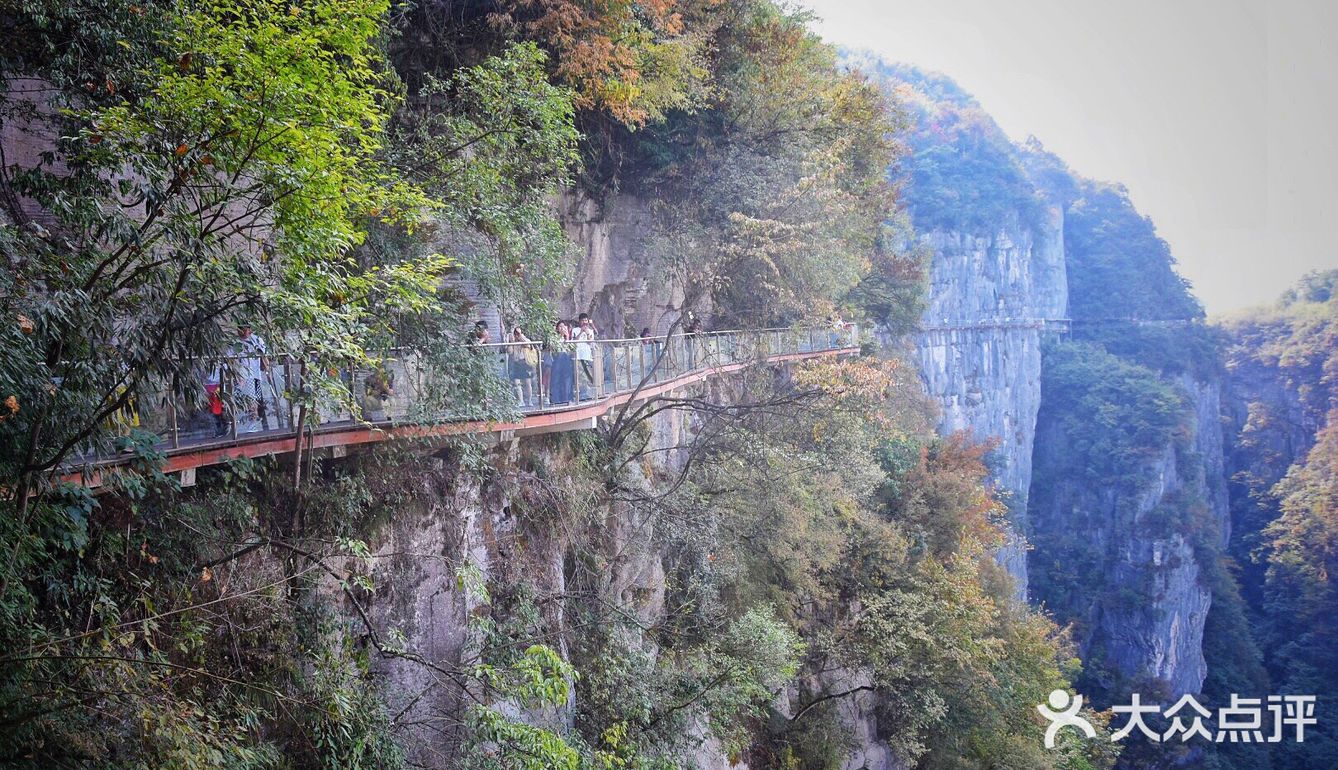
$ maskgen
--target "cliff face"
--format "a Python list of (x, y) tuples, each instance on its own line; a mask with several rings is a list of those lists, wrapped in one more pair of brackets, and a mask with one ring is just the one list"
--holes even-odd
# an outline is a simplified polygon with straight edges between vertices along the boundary
[[(461, 691), (446, 672), (471, 670), (497, 628), (518, 622), (582, 671), (564, 708), (533, 711), (506, 702), (486, 704), (533, 725), (569, 731), (586, 687), (601, 687), (607, 673), (590, 671), (602, 629), (592, 627), (581, 606), (618, 607), (628, 625), (612, 632), (654, 673), (662, 656), (682, 653), (658, 648), (648, 631), (672, 622), (670, 614), (684, 609), (666, 606), (666, 563), (672, 562), (655, 530), (661, 525), (655, 510), (615, 501), (590, 514), (584, 524), (599, 533), (593, 543), (577, 521), (558, 519), (544, 491), (567, 484), (580, 452), (581, 441), (551, 436), (502, 441), (473, 456), (471, 471), (461, 467), (462, 454), (452, 449), (425, 460), (395, 517), (369, 540), (374, 590), (361, 604), (380, 637), (413, 652), (412, 656), (373, 656), (387, 711), (398, 716), (400, 740), (413, 767), (457, 767), (471, 738), (464, 716), (482, 693)], [(877, 697), (869, 692), (838, 701), (836, 716), (849, 735), (843, 767), (894, 770), (906, 769), (879, 732)], [(694, 419), (668, 410), (651, 418), (645, 428), (650, 436), (647, 459), (631, 469), (633, 483), (654, 491), (683, 466), (682, 447), (692, 442)], [(674, 739), (681, 757), (700, 770), (747, 770), (749, 760), (721, 743), (704, 713), (690, 712), (685, 732)], [(840, 689), (870, 684), (865, 673), (827, 670), (805, 684)], [(781, 714), (792, 714), (802, 695), (793, 685), (780, 692), (772, 706)], [(339, 603), (342, 593), (327, 580), (324, 595)], [(721, 399), (722, 393), (709, 389), (704, 398)], [(345, 601), (343, 609), (351, 615), (357, 610)]]
[(564, 228), (569, 238), (578, 245), (580, 255), (571, 287), (559, 301), (559, 311), (570, 316), (588, 312), (606, 337), (636, 337), (642, 328), (650, 327), (654, 334), (664, 333), (680, 312), (684, 299), (681, 287), (669, 283), (658, 273), (648, 235), (653, 226), (650, 203), (631, 195), (612, 195), (601, 203), (578, 191), (568, 191), (562, 195), (559, 203)]
[[(560, 313), (589, 312), (608, 337), (621, 328), (630, 336), (648, 325), (655, 334), (664, 333), (683, 311), (684, 291), (657, 270), (650, 204), (632, 195), (618, 194), (601, 203), (574, 192), (562, 198), (564, 228), (581, 254), (571, 290), (561, 299)], [(666, 591), (665, 554), (644, 545), (654, 539), (655, 523), (649, 518), (638, 519), (634, 507), (617, 505), (606, 519), (607, 552), (620, 555), (616, 562), (605, 565), (602, 588), (611, 604), (640, 606), (636, 619), (649, 629), (664, 620)], [(892, 750), (878, 723), (879, 700), (872, 692), (859, 692), (860, 687), (871, 685), (867, 672), (836, 669), (806, 678), (805, 683), (813, 692), (855, 690), (853, 696), (836, 700), (836, 720), (847, 734), (842, 767), (848, 770), (905, 770), (909, 765)], [(651, 485), (681, 470), (696, 426), (666, 411), (650, 420), (651, 443), (646, 454), (656, 460), (641, 468), (642, 482)], [(696, 747), (688, 752), (692, 766), (705, 770), (747, 770), (748, 760), (727, 751), (699, 719), (687, 741)], [(1005, 246), (1001, 255), (1000, 286), (980, 291), (1006, 297), (1030, 280), (1031, 262), (1020, 255), (1032, 249), (1030, 242)], [(801, 695), (793, 685), (777, 696), (773, 706), (779, 713), (790, 714)], [(719, 403), (729, 398), (725, 390), (708, 384), (712, 401)], [(1039, 345), (1029, 347), (1039, 363)], [(561, 554), (547, 560), (561, 562)]]
[(1180, 430), (1148, 451), (1127, 476), (1097, 484), (1078, 473), (1073, 458), (1084, 438), (1074, 432), (1072, 410), (1064, 403), (1042, 405), (1037, 431), (1035, 468), (1038, 487), (1033, 493), (1029, 522), (1037, 544), (1032, 559), (1039, 584), (1033, 598), (1044, 602), (1060, 619), (1075, 623), (1082, 657), (1091, 669), (1086, 686), (1095, 695), (1120, 697), (1127, 690), (1178, 695), (1200, 692), (1208, 669), (1203, 652), (1204, 624), (1213, 599), (1205, 574), (1206, 562), (1221, 539), (1227, 508), (1222, 467), (1222, 437), (1218, 385), (1180, 377), (1175, 386), (1185, 397)]
[(941, 406), (940, 427), (943, 432), (969, 431), (979, 440), (998, 440), (995, 482), (1014, 515), (1015, 537), (999, 552), (999, 559), (1016, 581), (1019, 598), (1025, 596), (1027, 579), (1022, 517), (1027, 508), (1036, 420), (1040, 404), (1041, 342), (1046, 332), (1043, 320), (1064, 318), (1067, 303), (1061, 210), (1052, 206), (1044, 222), (1035, 227), (1012, 223), (985, 237), (938, 230), (923, 239), (932, 248), (931, 287), (921, 332), (916, 335), (916, 352), (927, 391)]
[[(663, 555), (651, 547), (654, 522), (625, 505), (613, 503), (602, 518), (603, 542), (596, 553), (576, 553), (568, 523), (549, 520), (543, 491), (559, 483), (575, 460), (571, 445), (560, 438), (537, 438), (499, 442), (474, 460), (487, 468), (481, 472), (462, 472), (459, 453), (448, 452), (430, 461), (396, 516), (370, 543), (376, 593), (364, 602), (368, 617), (384, 638), (402, 634), (402, 643), (414, 656), (375, 658), (389, 709), (406, 726), (401, 740), (414, 767), (456, 767), (468, 736), (462, 715), (474, 701), (443, 672), (468, 670), (478, 662), (485, 635), (478, 620), (512, 623), (529, 612), (529, 632), (539, 636), (567, 660), (592, 632), (569, 620), (562, 609), (581, 595), (627, 610), (646, 629), (665, 620)], [(683, 441), (688, 419), (666, 411), (649, 424), (656, 458), (641, 470), (654, 476), (669, 472), (678, 462), (672, 449)], [(747, 767), (732, 761), (702, 723), (698, 734), (682, 738), (697, 768)], [(570, 711), (526, 712), (511, 704), (490, 704), (533, 724), (571, 727)], [(565, 566), (580, 559), (599, 559), (589, 584), (569, 585)], [(643, 640), (639, 647), (653, 662), (659, 651)], [(337, 599), (340, 591), (329, 585), (327, 595)]]
[(1042, 343), (1068, 314), (1068, 274), (1065, 245), (1065, 208), (1069, 195), (1067, 169), (1038, 147), (1017, 147), (971, 97), (945, 77), (856, 57), (854, 63), (875, 76), (905, 107), (911, 121), (903, 139), (912, 151), (896, 174), (904, 186), (904, 201), (929, 257), (930, 284), (920, 332), (913, 339), (925, 390), (941, 407), (939, 428), (945, 433), (967, 431), (977, 440), (999, 442), (993, 457), (993, 482), (1012, 513), (1014, 533), (997, 557), (1015, 580), (1019, 600), (1026, 596), (1025, 517), (1030, 486), (1033, 443), (1041, 393)]
[[(1151, 223), (1135, 211), (1123, 188), (1082, 180), (1035, 142), (1013, 144), (970, 97), (944, 78), (904, 68), (872, 65), (908, 107), (913, 121), (905, 139), (913, 151), (901, 172), (912, 219), (931, 255), (929, 298), (914, 345), (926, 390), (941, 406), (940, 428), (998, 442), (993, 458), (994, 480), (1009, 505), (1016, 532), (997, 557), (1018, 583), (1018, 596), (1042, 604), (1062, 623), (1074, 622), (1083, 657), (1095, 673), (1085, 685), (1108, 694), (1115, 682), (1152, 684), (1177, 693), (1199, 692), (1204, 680), (1203, 629), (1212, 598), (1203, 562), (1225, 546), (1229, 528), (1219, 385), (1211, 366), (1185, 366), (1201, 312)], [(1093, 407), (1101, 383), (1065, 382), (1065, 388), (1050, 388), (1048, 345), (1067, 338), (1081, 339), (1108, 356), (1101, 364), (1134, 384), (1105, 406), (1126, 409), (1130, 422), (1159, 409), (1157, 399), (1176, 399), (1156, 440), (1142, 443)], [(1093, 474), (1113, 445), (1128, 443), (1129, 463)], [(1171, 324), (1166, 340), (1140, 325), (1147, 318)]]

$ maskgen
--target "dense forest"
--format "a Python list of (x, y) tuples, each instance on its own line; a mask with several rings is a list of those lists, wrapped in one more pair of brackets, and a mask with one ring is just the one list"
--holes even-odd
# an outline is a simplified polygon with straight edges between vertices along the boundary
[[(376, 366), (391, 350), (414, 349), (442, 386), (424, 395), (421, 415), (510, 416), (465, 338), (480, 300), (539, 338), (553, 325), (559, 294), (580, 262), (553, 202), (559, 194), (603, 201), (631, 193), (651, 202), (647, 269), (678, 296), (677, 308), (734, 328), (819, 320), (834, 311), (906, 329), (917, 315), (921, 274), (887, 178), (903, 113), (808, 30), (804, 18), (764, 0), (458, 3), (21, 0), (0, 9), (11, 43), (0, 55), (4, 92), (3, 360), (0, 468), (6, 492), (0, 584), (0, 757), (28, 767), (672, 767), (722, 758), (761, 767), (839, 767), (859, 744), (851, 723), (871, 724), (889, 760), (931, 767), (1108, 767), (1113, 750), (1071, 742), (1044, 752), (1034, 706), (1077, 671), (1064, 633), (1017, 603), (988, 553), (999, 536), (983, 445), (936, 435), (913, 369), (887, 352), (732, 380), (723, 406), (676, 407), (691, 438), (667, 460), (653, 438), (665, 419), (641, 414), (586, 434), (539, 438), (497, 449), (471, 439), (395, 444), (352, 456), (235, 461), (202, 471), (193, 487), (164, 472), (156, 437), (117, 418), (149, 398), (204, 402), (197, 361), (226, 353), (242, 323), (304, 363), (311, 384), (291, 397), (311, 411), (359, 402), (340, 370)], [(455, 615), (444, 630), (396, 614), (429, 572)], [(93, 492), (65, 474), (101, 451), (130, 457)], [(460, 543), (489, 505), (480, 555)], [(633, 580), (626, 573), (650, 562), (659, 578)]]
[[(1027, 538), (1027, 597), (1068, 630), (1083, 665), (1073, 682), (1099, 709), (1126, 702), (1133, 691), (1170, 702), (1186, 692), (1222, 705), (1235, 693), (1316, 693), (1322, 710), (1336, 691), (1328, 678), (1335, 644), (1318, 615), (1333, 590), (1325, 553), (1333, 541), (1325, 526), (1335, 510), (1327, 439), (1334, 402), (1333, 272), (1309, 275), (1275, 305), (1209, 323), (1151, 220), (1138, 212), (1124, 187), (1083, 179), (1035, 140), (1011, 142), (972, 97), (946, 77), (852, 53), (848, 60), (873, 75), (909, 114), (905, 156), (895, 174), (914, 225), (935, 248), (930, 323), (951, 323), (947, 356), (978, 356), (997, 368), (970, 366), (959, 391), (951, 388), (952, 359), (935, 354), (936, 337), (921, 338), (929, 382), (950, 385), (936, 396), (958, 420), (993, 433), (999, 423), (971, 410), (981, 390), (1010, 392), (991, 409), (1020, 411), (1037, 402), (1034, 445), (1017, 438), (1007, 451), (1030, 456), (1031, 465), (1015, 485), (1011, 521)], [(1175, 746), (1127, 740), (1119, 767), (1324, 768), (1338, 762), (1333, 740), (1324, 728), (1314, 728), (1304, 744)], [(1055, 249), (1062, 253), (1062, 271), (1044, 270)], [(1044, 332), (1009, 330), (1018, 321)]]
[[(1274, 305), (1224, 319), (1224, 355), (1230, 383), (1230, 416), (1238, 436), (1227, 462), (1231, 474), (1232, 532), (1229, 551), (1238, 570), (1247, 618), (1273, 689), (1283, 692), (1316, 692), (1331, 699), (1335, 691), (1335, 630), (1333, 626), (1335, 517), (1338, 513), (1338, 447), (1335, 442), (1338, 347), (1338, 270), (1307, 275)], [(1305, 745), (1284, 746), (1274, 754), (1274, 767), (1328, 768), (1338, 761), (1338, 743), (1331, 728), (1321, 724)]]
[[(1309, 276), (1275, 307), (1209, 325), (1164, 242), (1121, 187), (1079, 178), (1036, 142), (1014, 144), (951, 79), (838, 51), (811, 32), (807, 16), (773, 0), (311, 0), (0, 0), (0, 256), (0, 765), (37, 768), (926, 768), (1331, 768), (1338, 746), (1322, 717), (1303, 745), (1160, 747), (1111, 741), (1112, 705), (1127, 695), (1318, 693), (1321, 715), (1336, 690), (1332, 582), (1338, 487), (1338, 273)], [(561, 351), (557, 320), (592, 313), (610, 339), (652, 332), (648, 347), (695, 329), (837, 328), (854, 321), (867, 331), (858, 354), (749, 366), (602, 414), (581, 431), (526, 434), (424, 432), (343, 453), (299, 440), (317, 416), (337, 412), (376, 432), (365, 379), (412, 355), (423, 378), (403, 421), (416, 426), (514, 424), (521, 408), (478, 345), (479, 317)], [(927, 310), (972, 309), (939, 272), (948, 243), (1052, 263), (1029, 278), (1066, 315), (1062, 332), (1032, 330), (1016, 360), (1035, 360), (1032, 425), (1008, 433), (944, 429), (944, 394), (927, 392), (919, 325)], [(303, 377), (282, 396), (298, 417), (292, 451), (172, 472), (162, 434), (137, 416), (155, 406), (209, 420), (211, 363), (235, 353), (240, 328), (252, 328)], [(1067, 729), (1048, 750), (1038, 708), (1056, 688), (1085, 694), (1095, 739)], [(987, 302), (1026, 322), (1027, 287), (990, 287)], [(995, 556), (1024, 537), (1023, 575)], [(1181, 666), (1148, 667), (1167, 647), (1187, 651)], [(1000, 482), (1007, 467), (1029, 470), (1019, 490)]]

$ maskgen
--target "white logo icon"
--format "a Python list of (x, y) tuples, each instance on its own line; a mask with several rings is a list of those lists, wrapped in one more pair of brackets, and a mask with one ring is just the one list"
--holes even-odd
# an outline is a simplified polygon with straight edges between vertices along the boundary
[(1089, 738), (1095, 737), (1095, 730), (1089, 722), (1078, 715), (1083, 699), (1081, 695), (1070, 696), (1065, 690), (1055, 689), (1048, 697), (1049, 709), (1043, 704), (1036, 706), (1041, 715), (1051, 722), (1044, 735), (1044, 744), (1046, 748), (1054, 748), (1056, 735), (1062, 727), (1072, 727), (1080, 730)]

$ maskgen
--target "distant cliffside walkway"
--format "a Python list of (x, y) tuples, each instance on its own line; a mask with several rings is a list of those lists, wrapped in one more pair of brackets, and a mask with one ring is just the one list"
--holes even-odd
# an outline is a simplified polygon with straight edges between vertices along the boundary
[(1036, 329), (1067, 334), (1075, 327), (1123, 326), (1146, 327), (1183, 327), (1202, 323), (1197, 319), (1160, 319), (1114, 318), (1075, 319), (1067, 318), (1024, 318), (999, 317), (971, 320), (956, 320), (944, 319), (924, 322), (917, 331), (923, 333), (997, 329)]

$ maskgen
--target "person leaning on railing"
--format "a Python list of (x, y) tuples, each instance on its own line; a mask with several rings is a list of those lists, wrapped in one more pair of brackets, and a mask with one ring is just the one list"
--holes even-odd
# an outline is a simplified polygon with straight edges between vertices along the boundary
[(835, 348), (840, 346), (846, 329), (846, 325), (839, 313), (828, 317), (828, 323), (831, 329), (829, 336), (829, 348)]
[(387, 419), (386, 406), (394, 392), (394, 372), (387, 369), (383, 364), (369, 372), (364, 381), (363, 417), (367, 420), (373, 422), (381, 422)]
[(508, 373), (518, 405), (522, 407), (536, 407), (534, 381), (538, 358), (537, 351), (520, 327), (516, 326), (512, 329), (509, 341), (515, 344), (508, 349)]

